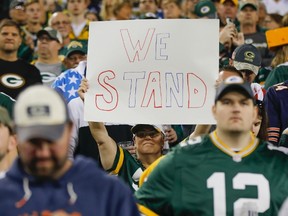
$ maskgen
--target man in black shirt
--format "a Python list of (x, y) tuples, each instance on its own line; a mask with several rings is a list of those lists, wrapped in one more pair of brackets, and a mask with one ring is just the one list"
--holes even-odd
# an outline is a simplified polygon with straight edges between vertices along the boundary
[(17, 58), (17, 52), (22, 41), (20, 33), (21, 31), (18, 25), (14, 21), (10, 20), (3, 20), (0, 24), (0, 90), (15, 99), (22, 90), (31, 85), (38, 83), (42, 83), (41, 76), (39, 70), (35, 66), (31, 65), (23, 60)]

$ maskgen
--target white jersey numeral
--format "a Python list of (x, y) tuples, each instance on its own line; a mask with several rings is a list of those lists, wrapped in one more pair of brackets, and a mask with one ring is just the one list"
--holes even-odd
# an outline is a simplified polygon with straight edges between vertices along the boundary
[[(238, 190), (245, 190), (247, 186), (256, 186), (258, 193), (258, 198), (241, 198), (235, 201), (233, 206), (234, 210), (234, 216), (247, 215), (250, 213), (250, 215), (259, 213), (263, 213), (270, 208), (270, 188), (268, 180), (261, 174), (245, 173), (238, 173), (232, 180), (233, 185), (233, 189)], [(225, 215), (227, 214), (226, 209), (226, 194), (225, 173), (221, 172), (214, 172), (207, 180), (207, 188), (213, 189), (213, 196), (214, 216)]]
[(214, 216), (221, 216), (226, 214), (226, 199), (225, 180), (225, 174), (222, 172), (215, 172), (208, 178), (207, 183), (207, 187), (213, 189), (213, 200), (214, 212)]

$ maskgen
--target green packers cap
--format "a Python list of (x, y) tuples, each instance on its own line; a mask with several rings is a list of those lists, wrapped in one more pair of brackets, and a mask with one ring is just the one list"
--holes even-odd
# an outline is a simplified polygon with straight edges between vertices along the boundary
[(14, 106), (14, 119), (17, 136), (21, 142), (29, 140), (33, 138), (40, 138), (49, 140), (54, 141), (58, 139), (62, 136), (66, 124), (70, 121), (68, 109), (66, 104), (62, 96), (55, 90), (47, 86), (43, 85), (34, 85), (27, 88), (19, 94), (19, 95)]
[(243, 80), (241, 77), (237, 76), (232, 76), (230, 77), (229, 77), (222, 82), (220, 84), (216, 89), (215, 103), (219, 100), (226, 94), (230, 92), (234, 92), (235, 91), (240, 93), (244, 95), (253, 100), (253, 101), (255, 105), (255, 100), (253, 92), (251, 86), (251, 84)]
[(135, 134), (139, 131), (143, 130), (143, 128), (151, 128), (163, 134), (164, 135), (165, 133), (162, 128), (162, 127), (159, 126), (159, 127), (155, 125), (145, 124), (137, 124), (131, 128), (131, 131), (134, 135)]
[(249, 70), (253, 72), (257, 75), (260, 67), (261, 65), (261, 55), (257, 48), (251, 44), (244, 44), (237, 47), (232, 54), (233, 66), (238, 70)]
[(51, 27), (47, 27), (41, 30), (37, 33), (37, 38), (41, 37), (43, 35), (47, 35), (51, 38), (49, 39), (55, 40), (59, 42), (61, 45), (63, 42), (63, 40), (61, 35), (60, 32), (56, 31), (58, 30), (52, 29)]
[(251, 7), (255, 10), (257, 11), (258, 10), (258, 6), (256, 5), (257, 4), (251, 1), (247, 1), (243, 0), (245, 1), (241, 1), (239, 5), (239, 9), (240, 11), (244, 9), (246, 6), (250, 6)]
[(212, 18), (216, 18), (216, 8), (214, 4), (211, 0), (200, 0), (195, 6), (194, 13), (199, 17), (205, 17)]
[(81, 42), (77, 41), (72, 41), (68, 44), (67, 48), (66, 57), (69, 57), (71, 54), (76, 53), (80, 53), (84, 55), (86, 55), (87, 52), (85, 48)]
[(0, 124), (5, 125), (3, 126), (8, 127), (11, 133), (13, 132), (13, 123), (10, 117), (8, 112), (5, 108), (0, 106)]

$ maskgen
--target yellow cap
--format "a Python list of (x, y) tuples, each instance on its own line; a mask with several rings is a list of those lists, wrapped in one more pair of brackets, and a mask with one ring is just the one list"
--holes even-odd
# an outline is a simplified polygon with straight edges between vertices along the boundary
[(220, 3), (223, 4), (227, 1), (229, 1), (233, 2), (235, 6), (238, 6), (238, 0), (220, 0)]

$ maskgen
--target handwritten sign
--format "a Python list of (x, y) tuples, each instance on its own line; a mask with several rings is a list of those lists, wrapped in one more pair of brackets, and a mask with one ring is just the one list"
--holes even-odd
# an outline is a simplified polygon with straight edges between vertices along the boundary
[(185, 19), (181, 20), (143, 20), (121, 21), (95, 22), (90, 23), (89, 34), (87, 76), (89, 83), (89, 90), (85, 97), (84, 116), (85, 120), (106, 122), (123, 123), (172, 124), (214, 123), (211, 111), (215, 94), (214, 84), (218, 75), (219, 43), (219, 24), (217, 20), (192, 20)]

